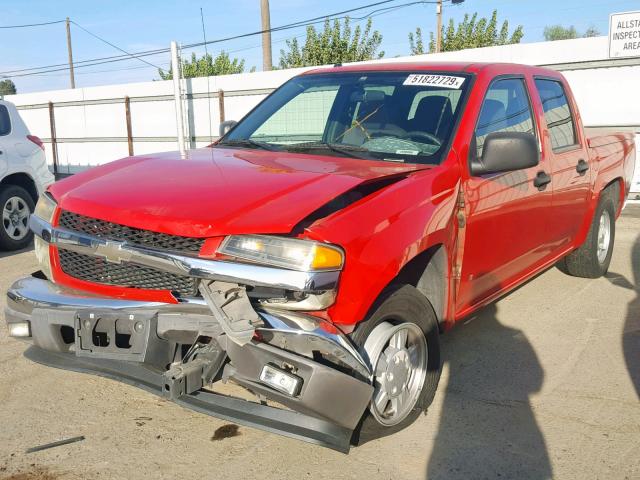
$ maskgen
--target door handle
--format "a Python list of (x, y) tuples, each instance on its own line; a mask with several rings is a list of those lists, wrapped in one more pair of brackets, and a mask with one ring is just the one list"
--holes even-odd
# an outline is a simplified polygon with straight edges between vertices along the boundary
[(578, 174), (583, 175), (587, 172), (589, 168), (589, 164), (583, 159), (580, 159), (577, 164), (576, 166), (576, 170)]
[(547, 174), (547, 173), (543, 171), (539, 171), (534, 179), (533, 183), (535, 187), (542, 191), (547, 187), (545, 186), (551, 182), (551, 176)]

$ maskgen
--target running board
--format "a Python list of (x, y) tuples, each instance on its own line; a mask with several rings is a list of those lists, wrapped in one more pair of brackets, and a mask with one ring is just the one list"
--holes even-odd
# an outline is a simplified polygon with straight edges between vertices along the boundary
[[(351, 430), (317, 418), (289, 410), (285, 410), (211, 392), (201, 390), (181, 396), (172, 401), (189, 409), (242, 425), (293, 438), (346, 453), (350, 451)], [(163, 396), (164, 379), (161, 371), (147, 367), (142, 364), (122, 361), (87, 357), (79, 357), (72, 353), (67, 353), (47, 351), (32, 345), (24, 353), (25, 357), (35, 362), (52, 367), (84, 373), (89, 373), (116, 380), (138, 387), (159, 396)]]

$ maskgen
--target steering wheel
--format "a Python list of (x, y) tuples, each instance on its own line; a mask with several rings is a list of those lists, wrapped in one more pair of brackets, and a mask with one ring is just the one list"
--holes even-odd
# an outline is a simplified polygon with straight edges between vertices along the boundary
[(405, 135), (401, 138), (406, 139), (421, 138), (427, 140), (427, 143), (433, 144), (437, 146), (441, 146), (442, 142), (439, 138), (432, 134), (426, 132), (420, 131), (410, 131)]

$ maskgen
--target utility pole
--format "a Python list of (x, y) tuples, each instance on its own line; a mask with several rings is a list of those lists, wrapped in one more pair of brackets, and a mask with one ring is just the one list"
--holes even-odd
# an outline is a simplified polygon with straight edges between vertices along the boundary
[(437, 23), (436, 44), (435, 53), (441, 52), (442, 38), (442, 0), (438, 0), (436, 7), (437, 19)]
[(272, 57), (270, 23), (270, 15), (269, 0), (260, 0), (261, 4), (261, 13), (262, 37), (263, 59), (263, 71), (268, 71), (272, 70)]
[(70, 20), (68, 16), (66, 19), (66, 31), (67, 37), (68, 57), (69, 64), (70, 80), (71, 89), (75, 89), (75, 85), (74, 70), (73, 64), (72, 45), (71, 41)]
[(177, 43), (173, 41), (171, 43), (171, 66), (174, 90), (174, 98), (176, 117), (177, 138), (179, 150), (182, 158), (185, 158), (186, 154), (185, 140), (184, 135), (184, 127), (183, 106), (180, 88), (181, 74)]

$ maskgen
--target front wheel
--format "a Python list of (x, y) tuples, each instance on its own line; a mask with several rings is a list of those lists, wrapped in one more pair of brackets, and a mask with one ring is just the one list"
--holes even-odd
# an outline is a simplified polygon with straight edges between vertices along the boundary
[(612, 256), (615, 237), (615, 218), (616, 208), (611, 195), (603, 194), (597, 208), (585, 242), (580, 247), (569, 254), (558, 263), (558, 268), (565, 273), (574, 276), (586, 278), (597, 278), (603, 276), (608, 270)]
[(433, 401), (440, 375), (439, 331), (436, 316), (431, 305), (423, 295), (410, 285), (404, 285), (385, 291), (370, 317), (362, 323), (352, 335), (352, 339), (366, 354), (373, 372), (374, 391), (369, 409), (365, 414), (358, 429), (354, 435), (354, 443), (361, 443), (397, 432), (414, 422), (418, 417)]

